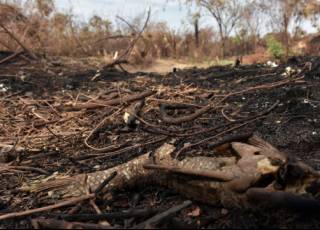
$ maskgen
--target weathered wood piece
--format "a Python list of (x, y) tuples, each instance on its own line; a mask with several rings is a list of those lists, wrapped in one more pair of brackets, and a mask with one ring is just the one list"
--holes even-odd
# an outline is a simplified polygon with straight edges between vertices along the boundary
[[(81, 196), (87, 191), (95, 191), (100, 184), (115, 171), (119, 173), (108, 186), (107, 190), (154, 182), (174, 189), (187, 197), (210, 204), (221, 204), (227, 207), (242, 207), (249, 208), (260, 202), (250, 202), (259, 200), (259, 197), (270, 197), (271, 201), (292, 208), (296, 207), (320, 207), (318, 204), (309, 205), (318, 202), (311, 196), (316, 195), (313, 191), (319, 192), (319, 187), (317, 183), (320, 174), (304, 163), (292, 160), (270, 144), (253, 135), (246, 143), (240, 142), (234, 142), (230, 144), (232, 150), (236, 153), (234, 157), (189, 157), (179, 162), (170, 155), (176, 150), (173, 144), (165, 144), (155, 152), (152, 163), (148, 153), (124, 164), (108, 170), (50, 181), (43, 183), (36, 183), (26, 188), (32, 192), (50, 191), (52, 193), (65, 197)], [(311, 197), (306, 201), (299, 199), (301, 195)], [(269, 196), (269, 192), (282, 195)], [(289, 205), (288, 200), (294, 203)]]

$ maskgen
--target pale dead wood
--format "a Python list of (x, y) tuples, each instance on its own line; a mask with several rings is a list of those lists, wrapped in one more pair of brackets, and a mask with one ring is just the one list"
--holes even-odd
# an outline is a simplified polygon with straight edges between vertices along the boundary
[[(179, 161), (170, 156), (176, 148), (171, 144), (165, 144), (157, 150), (153, 156), (154, 163), (150, 163), (149, 154), (143, 155), (127, 163), (108, 170), (72, 177), (66, 180), (59, 180), (42, 184), (35, 184), (30, 187), (31, 191), (45, 191), (50, 190), (59, 191), (68, 196), (78, 196), (87, 190), (94, 191), (106, 178), (111, 176), (116, 170), (118, 174), (113, 181), (109, 184), (108, 189), (118, 189), (124, 187), (132, 186), (153, 181), (172, 188), (190, 198), (211, 204), (223, 203), (226, 207), (233, 206), (249, 207), (246, 191), (248, 191), (264, 177), (268, 175), (275, 178), (270, 183), (270, 187), (277, 179), (276, 174), (282, 167), (288, 163), (284, 154), (268, 143), (255, 136), (248, 140), (255, 145), (251, 145), (246, 143), (235, 142), (231, 143), (232, 149), (237, 152), (240, 159), (229, 157), (224, 158), (222, 157), (215, 158), (211, 157), (192, 157)], [(297, 196), (307, 192), (301, 189), (307, 186), (319, 177), (319, 174), (314, 174), (308, 168), (296, 165), (307, 172), (307, 178), (302, 180), (304, 181), (290, 185), (297, 188), (297, 192), (300, 185), (301, 187)], [(282, 192), (286, 193), (293, 188), (289, 187), (287, 192), (286, 187)], [(84, 185), (80, 182), (85, 180)], [(54, 184), (59, 185), (55, 187)]]

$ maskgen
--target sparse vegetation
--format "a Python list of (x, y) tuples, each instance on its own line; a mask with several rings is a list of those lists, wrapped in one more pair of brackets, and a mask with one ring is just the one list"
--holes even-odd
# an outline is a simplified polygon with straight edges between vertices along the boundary
[(277, 59), (281, 59), (285, 53), (283, 45), (272, 36), (268, 36), (266, 40), (267, 44), (268, 51), (273, 58)]
[[(190, 31), (178, 32), (171, 28), (166, 23), (160, 22), (149, 23), (141, 38), (134, 46), (130, 58), (132, 64), (146, 65), (151, 63), (156, 59), (163, 59), (167, 58), (196, 60), (198, 62), (226, 57), (250, 55), (262, 50), (268, 50), (272, 57), (279, 58), (288, 52), (289, 46), (295, 44), (294, 38), (301, 40), (301, 32), (298, 37), (296, 31), (291, 37), (286, 26), (273, 31), (284, 31), (276, 38), (269, 38), (265, 40), (261, 35), (261, 26), (263, 25), (262, 14), (267, 14), (269, 5), (261, 4), (257, 1), (245, 1), (240, 4), (238, 1), (217, 1), (219, 5), (214, 5), (215, 1), (204, 1), (197, 1), (197, 3), (211, 14), (219, 25), (217, 30), (213, 27), (199, 28), (199, 22), (205, 11), (193, 15), (191, 20), (195, 27), (195, 32)], [(131, 42), (142, 26), (145, 15), (141, 15), (129, 22), (120, 17), (120, 27), (115, 28), (110, 20), (94, 14), (88, 22), (78, 22), (70, 12), (70, 14), (59, 12), (56, 8), (53, 0), (46, 0), (28, 1), (24, 4), (18, 1), (5, 1), (1, 0), (0, 5), (1, 27), (7, 30), (19, 40), (14, 40), (6, 31), (2, 32), (0, 40), (0, 50), (19, 50), (14, 49), (20, 43), (24, 45), (23, 50), (28, 50), (38, 54), (56, 56), (83, 57), (102, 57), (107, 63), (116, 55), (120, 55)], [(315, 1), (308, 1), (308, 4), (295, 1), (295, 5), (291, 6), (292, 11), (291, 15), (287, 15), (288, 19), (294, 18), (314, 21), (320, 11)], [(225, 16), (219, 18), (220, 14)], [(299, 15), (302, 11), (304, 15)]]

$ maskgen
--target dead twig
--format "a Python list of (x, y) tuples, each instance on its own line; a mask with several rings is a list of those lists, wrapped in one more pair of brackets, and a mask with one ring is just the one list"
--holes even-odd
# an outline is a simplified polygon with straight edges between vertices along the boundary
[(53, 210), (54, 209), (56, 209), (64, 207), (73, 205), (83, 201), (91, 199), (95, 197), (95, 194), (88, 194), (90, 195), (86, 195), (75, 198), (52, 205), (40, 208), (28, 210), (27, 211), (17, 212), (6, 214), (0, 216), (0, 221), (17, 218), (28, 216), (35, 214)]
[(112, 173), (108, 178), (107, 178), (103, 181), (95, 191), (96, 196), (98, 196), (107, 185), (108, 184), (117, 176), (117, 172)]
[(166, 136), (167, 137), (162, 137), (155, 140), (147, 141), (140, 144), (136, 144), (132, 146), (126, 147), (116, 151), (110, 152), (105, 153), (105, 155), (98, 157), (95, 158), (101, 160), (111, 156), (114, 156), (122, 154), (129, 151), (134, 151), (136, 149), (141, 148), (152, 145), (165, 141), (168, 137)]
[(18, 172), (25, 171), (32, 171), (49, 176), (50, 174), (50, 173), (42, 169), (32, 167), (22, 166), (15, 166), (1, 165), (0, 163), (0, 173), (4, 171), (20, 171)]
[(18, 51), (20, 52), (16, 52), (9, 56), (1, 60), (0, 61), (0, 65), (10, 61), (15, 58), (19, 56), (19, 55), (23, 53), (22, 51)]
[(180, 135), (184, 137), (191, 136), (195, 136), (212, 132), (216, 131), (220, 129), (230, 127), (230, 126), (252, 120), (256, 119), (254, 118), (262, 117), (265, 115), (269, 114), (271, 112), (279, 105), (280, 101), (277, 101), (275, 104), (265, 111), (258, 113), (258, 114), (251, 117), (240, 119), (233, 122), (229, 122), (228, 124), (219, 125), (219, 126), (195, 132), (191, 133), (183, 134)]
[(76, 214), (58, 215), (52, 214), (54, 215), (49, 215), (50, 217), (55, 218), (61, 219), (69, 221), (99, 221), (107, 219), (120, 219), (139, 218), (144, 217), (156, 214), (160, 211), (164, 211), (160, 208), (146, 208), (144, 209), (135, 209), (124, 211), (111, 213), (93, 214)]
[(112, 227), (99, 224), (82, 223), (78, 222), (68, 222), (60, 220), (50, 219), (33, 219), (32, 222), (33, 227), (36, 229), (113, 229)]
[(151, 15), (151, 9), (148, 10), (148, 11), (146, 20), (143, 27), (142, 28), (133, 40), (129, 45), (125, 51), (124, 51), (122, 55), (117, 58), (114, 62), (107, 65), (105, 66), (107, 67), (103, 67), (103, 69), (107, 69), (109, 65), (114, 66), (114, 63), (116, 63), (120, 61), (125, 61), (131, 53), (134, 47), (139, 40), (147, 26), (148, 26)]
[(192, 201), (185, 201), (184, 203), (171, 208), (166, 211), (155, 216), (142, 223), (139, 224), (133, 227), (133, 229), (144, 229), (148, 227), (153, 227), (158, 224), (159, 224), (166, 219), (170, 218), (171, 217), (178, 212), (192, 205)]
[(108, 102), (100, 102), (79, 104), (71, 105), (65, 105), (60, 109), (67, 111), (78, 111), (84, 109), (94, 109), (111, 106), (115, 106), (119, 105), (123, 103), (128, 103), (139, 100), (148, 97), (156, 93), (153, 91), (144, 91), (146, 92), (138, 93), (133, 95), (129, 95), (120, 99), (120, 98), (115, 99), (107, 101)]
[(115, 150), (121, 148), (121, 146), (115, 145), (110, 145), (106, 147), (101, 148), (97, 148), (93, 146), (88, 143), (93, 134), (99, 130), (104, 124), (105, 126), (106, 121), (110, 119), (113, 116), (117, 115), (122, 109), (121, 107), (119, 110), (109, 116), (108, 116), (101, 121), (89, 134), (86, 138), (85, 137), (84, 143), (87, 147), (95, 151), (99, 152), (103, 152)]
[(25, 46), (24, 45), (17, 37), (0, 22), (0, 27), (14, 40), (20, 45), (22, 49), (28, 53), (29, 53), (30, 56), (35, 60), (37, 60), (38, 59), (35, 54), (34, 54)]
[(212, 140), (225, 134), (238, 129), (255, 121), (260, 118), (256, 118), (256, 119), (251, 120), (242, 124), (231, 128), (223, 131), (213, 136), (202, 140), (196, 143), (188, 145), (180, 149), (176, 154), (176, 158), (178, 158), (182, 152), (186, 151), (188, 149), (193, 148), (200, 145), (207, 143)]
[[(265, 89), (269, 89), (274, 88), (298, 81), (304, 78), (305, 77), (296, 77), (298, 78), (288, 80), (284, 80), (268, 84), (266, 84), (250, 87), (246, 89), (240, 91), (234, 92), (232, 92), (226, 95), (220, 100), (216, 103), (211, 103), (208, 105), (204, 107), (197, 110), (193, 114), (184, 116), (182, 116), (175, 118), (167, 115), (166, 110), (167, 106), (169, 105), (161, 105), (160, 108), (161, 119), (165, 122), (169, 124), (172, 124), (177, 125), (186, 122), (191, 121), (201, 116), (206, 113), (212, 109), (217, 109), (217, 107), (230, 98), (230, 97), (240, 95), (254, 91)], [(173, 107), (175, 106), (170, 106)]]
[(234, 122), (237, 121), (229, 117), (225, 114), (224, 108), (222, 108), (221, 113), (225, 119), (229, 121), (230, 122)]

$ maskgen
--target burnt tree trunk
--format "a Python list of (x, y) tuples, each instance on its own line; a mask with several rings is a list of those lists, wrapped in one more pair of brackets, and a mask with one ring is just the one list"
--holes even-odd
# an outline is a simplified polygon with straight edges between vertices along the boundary
[(197, 18), (194, 23), (195, 35), (195, 40), (196, 48), (199, 48), (200, 43), (199, 32), (199, 21)]

